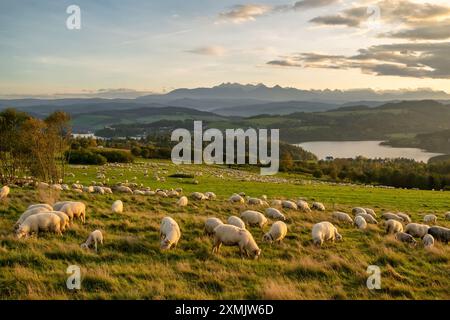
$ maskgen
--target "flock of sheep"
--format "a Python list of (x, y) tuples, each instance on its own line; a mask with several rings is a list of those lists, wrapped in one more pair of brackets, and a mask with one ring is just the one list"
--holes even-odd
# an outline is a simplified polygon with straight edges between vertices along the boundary
[[(249, 197), (242, 193), (231, 195), (228, 201), (233, 204), (248, 205), (255, 209), (261, 208), (264, 213), (256, 210), (244, 210), (239, 216), (230, 216), (225, 223), (216, 217), (207, 218), (204, 224), (205, 233), (213, 237), (212, 253), (218, 253), (222, 245), (239, 247), (241, 256), (245, 256), (256, 259), (262, 252), (248, 227), (257, 227), (264, 229), (269, 223), (269, 219), (273, 221), (269, 229), (262, 237), (262, 241), (271, 243), (283, 241), (288, 232), (288, 219), (282, 210), (308, 212), (312, 210), (325, 211), (325, 206), (319, 202), (309, 203), (302, 199), (297, 201), (283, 200), (274, 200), (269, 204), (266, 195), (259, 198)], [(86, 204), (76, 201), (62, 201), (52, 205), (46, 204), (31, 204), (19, 218), (14, 227), (18, 238), (26, 237), (41, 232), (53, 232), (60, 235), (68, 229), (72, 222), (78, 219), (84, 224), (86, 220)], [(394, 234), (397, 240), (414, 245), (418, 244), (415, 238), (421, 238), (424, 246), (428, 248), (434, 245), (435, 240), (447, 243), (450, 239), (450, 229), (436, 226), (437, 220), (436, 215), (426, 215), (422, 223), (413, 223), (410, 217), (404, 213), (396, 213), (386, 212), (381, 214), (382, 222), (387, 234)], [(180, 195), (184, 192), (181, 188), (174, 190), (132, 190), (133, 185), (127, 184), (108, 188), (101, 186), (93, 186), (92, 192), (105, 193), (126, 193), (144, 195), (153, 195), (178, 198), (176, 204), (181, 207), (189, 205), (189, 198), (194, 201), (214, 200), (218, 197), (212, 192), (193, 192), (189, 197)], [(332, 214), (331, 220), (336, 223), (347, 223), (355, 226), (359, 229), (366, 229), (368, 224), (378, 224), (378, 217), (373, 209), (357, 207), (352, 209), (352, 215), (337, 211)], [(163, 217), (160, 226), (160, 248), (164, 250), (176, 247), (181, 237), (181, 230), (177, 222), (171, 217)], [(313, 225), (311, 232), (313, 244), (320, 246), (327, 241), (341, 241), (343, 237), (331, 221), (324, 221)], [(93, 245), (96, 251), (98, 244), (103, 244), (103, 236), (100, 230), (95, 230), (89, 236), (85, 243), (80, 245), (84, 248), (89, 248)], [(120, 214), (125, 210), (122, 200), (116, 200), (111, 207), (111, 211), (116, 214)], [(9, 195), (10, 188), (6, 186), (0, 189), (0, 201)], [(79, 185), (74, 185), (73, 190), (82, 190), (87, 187)], [(450, 220), (450, 212), (446, 212), (445, 219)]]

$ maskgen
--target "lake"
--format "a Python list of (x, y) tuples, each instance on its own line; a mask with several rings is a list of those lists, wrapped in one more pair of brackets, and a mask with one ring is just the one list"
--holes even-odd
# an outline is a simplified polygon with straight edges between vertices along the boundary
[(420, 162), (426, 162), (431, 158), (441, 154), (427, 152), (423, 150), (415, 148), (401, 148), (385, 146), (379, 144), (383, 141), (318, 141), (314, 142), (306, 142), (297, 145), (316, 155), (320, 159), (324, 159), (328, 156), (331, 156), (335, 158), (354, 158), (358, 156), (363, 156), (367, 158), (402, 158), (413, 159)]

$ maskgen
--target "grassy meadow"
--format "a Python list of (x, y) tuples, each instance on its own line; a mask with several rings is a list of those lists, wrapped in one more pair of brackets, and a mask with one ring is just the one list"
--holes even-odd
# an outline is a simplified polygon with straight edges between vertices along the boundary
[[(392, 236), (386, 236), (381, 225), (369, 225), (367, 230), (361, 231), (353, 226), (335, 223), (344, 238), (344, 242), (328, 243), (319, 248), (312, 244), (311, 231), (313, 224), (326, 220), (332, 221), (331, 214), (336, 210), (349, 213), (354, 206), (372, 207), (379, 214), (384, 211), (401, 211), (410, 214), (414, 222), (421, 222), (424, 214), (433, 213), (438, 216), (438, 225), (450, 227), (450, 221), (444, 221), (444, 213), (450, 210), (450, 192), (388, 189), (349, 185), (335, 185), (287, 174), (263, 178), (256, 172), (234, 170), (218, 166), (177, 166), (165, 161), (146, 161), (120, 167), (72, 166), (67, 171), (75, 174), (64, 181), (70, 185), (77, 181), (85, 185), (95, 182), (98, 171), (105, 172), (110, 185), (127, 180), (154, 189), (183, 188), (183, 194), (188, 195), (194, 191), (217, 193), (217, 199), (212, 201), (190, 201), (187, 207), (181, 209), (175, 205), (177, 198), (161, 198), (157, 196), (78, 194), (71, 191), (59, 192), (26, 188), (12, 188), (9, 197), (0, 204), (0, 299), (450, 299), (450, 248), (439, 241), (429, 250), (424, 249), (421, 242), (414, 248), (399, 242)], [(281, 210), (288, 218), (288, 234), (283, 243), (269, 245), (261, 241), (263, 233), (270, 229), (249, 228), (262, 251), (260, 260), (240, 259), (238, 247), (222, 247), (220, 255), (211, 255), (212, 239), (203, 233), (203, 225), (206, 217), (215, 216), (225, 221), (229, 215), (238, 215), (251, 206), (231, 204), (226, 200), (237, 191), (255, 197), (267, 196), (269, 200), (306, 198), (309, 202), (322, 201), (328, 210), (321, 212), (302, 213), (297, 211)], [(15, 239), (12, 229), (15, 222), (29, 204), (71, 199), (84, 202), (87, 206), (87, 221), (84, 225), (77, 221), (62, 237), (51, 234), (42, 234), (37, 238)], [(177, 249), (163, 252), (159, 250), (159, 225), (162, 218), (169, 215), (180, 224), (182, 236)], [(94, 229), (101, 229), (106, 241), (97, 254), (94, 250), (84, 250), (79, 247)], [(66, 270), (69, 265), (78, 265), (82, 272), (81, 290), (70, 291), (66, 287)], [(381, 290), (369, 290), (366, 286), (367, 275), (366, 270), (370, 264), (381, 267)], [(124, 201), (124, 214), (111, 214), (111, 204), (118, 199)], [(195, 178), (169, 178), (175, 172), (191, 173)], [(251, 207), (263, 212), (263, 208)], [(148, 177), (143, 175), (148, 169)]]

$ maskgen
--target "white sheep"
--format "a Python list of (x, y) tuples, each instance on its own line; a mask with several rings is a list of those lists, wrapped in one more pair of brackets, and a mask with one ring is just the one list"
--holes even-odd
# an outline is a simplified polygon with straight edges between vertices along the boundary
[(397, 234), (396, 232), (395, 238), (399, 241), (408, 243), (414, 246), (416, 246), (417, 242), (411, 235), (403, 232), (398, 232)]
[(450, 212), (446, 212), (445, 214), (445, 218), (446, 220), (450, 220)]
[(167, 250), (172, 248), (176, 248), (177, 245), (181, 236), (181, 231), (177, 222), (173, 218), (169, 217), (164, 217), (161, 222), (160, 231), (160, 240), (161, 238), (160, 247), (163, 250)]
[(217, 226), (214, 230), (214, 242), (212, 252), (215, 253), (219, 253), (219, 250), (222, 244), (226, 246), (238, 246), (240, 250), (241, 256), (253, 257), (252, 258), (256, 259), (260, 256), (261, 252), (253, 237), (249, 231), (232, 225), (225, 224)]
[(31, 210), (37, 208), (44, 208), (48, 210), (48, 211), (52, 211), (54, 209), (51, 205), (43, 203), (42, 204), (38, 204), (30, 205), (27, 209), (27, 210)]
[(271, 202), (271, 206), (276, 207), (281, 207), (282, 205), (282, 200), (274, 200)]
[(58, 211), (52, 211), (48, 213), (52, 213), (56, 215), (60, 218), (61, 222), (60, 223), (60, 228), (61, 232), (63, 232), (69, 227), (70, 223), (70, 219), (65, 213)]
[(324, 241), (330, 241), (334, 242), (335, 240), (340, 241), (344, 238), (339, 234), (337, 229), (332, 223), (325, 221), (326, 222), (321, 222), (314, 225), (312, 229), (312, 238), (315, 245), (319, 245), (320, 246), (322, 245)]
[(227, 221), (227, 224), (236, 226), (237, 227), (244, 229), (246, 228), (244, 221), (242, 221), (239, 217), (235, 216), (230, 216)]
[(412, 221), (409, 215), (406, 214), (401, 212), (396, 213), (398, 216), (402, 218), (405, 223), (411, 223)]
[(186, 196), (182, 196), (177, 202), (177, 204), (178, 206), (183, 207), (188, 205), (188, 198)]
[(220, 219), (213, 217), (209, 218), (205, 221), (205, 233), (209, 235), (214, 234), (214, 229), (219, 225), (223, 224), (223, 223)]
[(356, 215), (354, 222), (355, 224), (358, 228), (359, 229), (363, 230), (367, 228), (367, 223), (366, 221), (362, 216), (358, 215), (357, 217)]
[(363, 213), (367, 214), (366, 210), (364, 208), (358, 207), (356, 207), (352, 209), (352, 214), (356, 216), (359, 213)]
[(207, 198), (204, 193), (199, 192), (195, 192), (191, 194), (191, 198), (195, 200), (201, 201), (202, 200), (206, 200)]
[(116, 191), (120, 193), (124, 193), (133, 194), (133, 193), (132, 189), (126, 186), (116, 186), (115, 188), (115, 192)]
[(415, 223), (410, 223), (406, 225), (405, 229), (405, 233), (407, 233), (415, 237), (423, 238), (428, 232), (428, 229), (431, 228), (427, 225)]
[(364, 218), (365, 219), (367, 223), (373, 224), (377, 224), (378, 223), (376, 219), (371, 215), (366, 213), (365, 214), (363, 213), (359, 213), (355, 216), (360, 216)]
[(87, 249), (93, 244), (96, 252), (98, 251), (98, 243), (102, 244), (103, 246), (103, 235), (101, 231), (99, 230), (95, 230), (89, 235), (85, 243), (81, 244), (81, 247)]
[(0, 200), (2, 200), (6, 199), (10, 192), (10, 188), (7, 186), (3, 186), (0, 190)]
[(73, 219), (78, 218), (84, 223), (85, 223), (86, 211), (86, 207), (84, 203), (80, 202), (69, 202), (64, 205), (59, 211), (63, 212), (67, 214), (71, 220), (75, 220)]
[(56, 215), (52, 213), (48, 212), (43, 212), (30, 216), (21, 224), (16, 233), (18, 238), (27, 237), (31, 234), (34, 233), (38, 235), (40, 231), (49, 232), (53, 232), (59, 235), (62, 235), (60, 227), (61, 225), (61, 219)]
[(398, 221), (393, 219), (390, 219), (385, 222), (385, 229), (387, 234), (394, 234), (399, 232), (403, 232), (403, 227), (402, 223)]
[[(53, 206), (53, 207), (50, 206), (51, 209), (48, 210), (51, 211), (53, 210), (56, 211), (60, 211), (64, 205), (71, 202), (72, 201), (62, 201), (60, 202), (56, 202)], [(39, 204), (38, 206), (40, 206)]]
[(308, 203), (306, 201), (302, 200), (298, 200), (296, 204), (297, 205), (297, 209), (303, 212), (310, 212), (311, 210)]
[(121, 200), (117, 200), (112, 204), (112, 208), (111, 206), (112, 213), (118, 214), (123, 213), (124, 206), (122, 201)]
[(430, 234), (426, 234), (423, 238), (422, 240), (423, 242), (424, 247), (429, 248), (433, 247), (434, 245), (434, 237)]
[(320, 211), (324, 211), (326, 210), (324, 205), (320, 202), (313, 202), (312, 205), (312, 209), (315, 210)]
[(255, 225), (261, 227), (259, 228), (263, 228), (265, 224), (267, 224), (268, 221), (266, 217), (261, 213), (257, 211), (251, 210), (247, 210), (241, 213), (241, 219), (246, 223), (251, 226)]
[(298, 210), (298, 207), (296, 203), (292, 201), (287, 200), (283, 200), (281, 203), (282, 207), (287, 209)]
[(346, 223), (353, 224), (353, 220), (347, 213), (336, 211), (337, 212), (333, 212), (332, 217), (336, 219), (337, 221)]
[(34, 207), (36, 208), (28, 209), (19, 217), (19, 218), (14, 226), (14, 229), (17, 229), (28, 217), (39, 213), (53, 211), (48, 209), (44, 207)]
[(270, 229), (263, 237), (263, 241), (270, 242), (268, 243), (276, 242), (280, 243), (285, 237), (287, 234), (287, 226), (284, 222), (280, 221), (278, 221), (273, 224), (272, 225)]
[(245, 202), (245, 201), (243, 197), (237, 194), (233, 194), (229, 199), (230, 202), (233, 203), (237, 203), (244, 204)]
[(367, 212), (366, 213), (371, 215), (372, 217), (377, 218), (377, 216), (374, 210), (370, 208), (365, 208), (363, 209)]
[(247, 203), (250, 205), (262, 205), (263, 203), (264, 202), (260, 199), (256, 198), (248, 198)]
[(278, 209), (274, 208), (267, 208), (265, 211), (267, 217), (271, 218), (272, 219), (277, 220), (286, 221), (286, 218)]
[(213, 192), (206, 192), (205, 195), (206, 196), (208, 200), (215, 200), (217, 197), (215, 193)]
[(429, 223), (436, 224), (437, 220), (437, 216), (432, 214), (427, 214), (429, 215), (425, 215), (423, 219), (424, 223)]
[(395, 214), (391, 212), (385, 212), (387, 213), (383, 213), (382, 216), (385, 220), (395, 220), (400, 222), (404, 222), (404, 219), (396, 214)]

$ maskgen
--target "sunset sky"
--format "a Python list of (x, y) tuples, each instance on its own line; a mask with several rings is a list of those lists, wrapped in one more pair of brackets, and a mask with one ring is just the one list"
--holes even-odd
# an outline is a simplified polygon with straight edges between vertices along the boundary
[[(260, 83), (307, 89), (348, 89), (352, 88), (395, 89), (429, 88), (450, 92), (450, 5), (448, 0), (410, 1), (385, 0), (381, 1), (311, 0), (296, 1), (282, 0), (249, 1), (231, 0), (97, 0), (58, 1), (40, 0), (1, 0), (0, 5), (0, 97), (13, 97), (65, 95), (113, 90), (162, 93), (181, 87), (213, 86), (223, 82)], [(66, 8), (74, 3), (81, 8), (81, 30), (66, 29)]]

